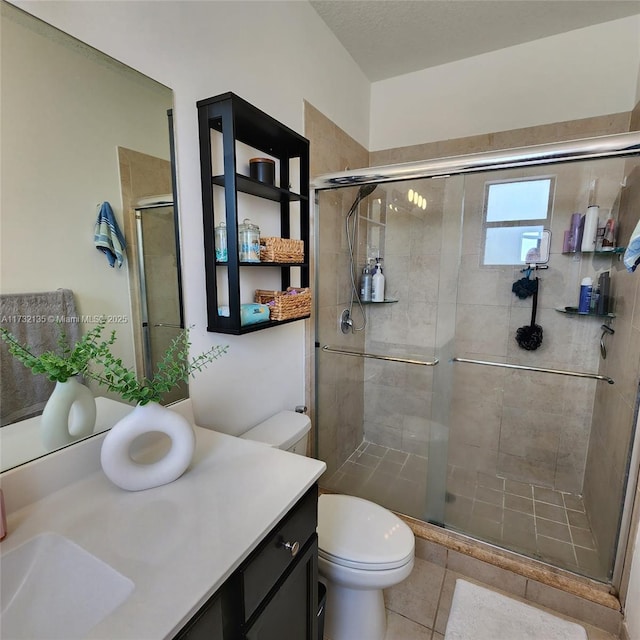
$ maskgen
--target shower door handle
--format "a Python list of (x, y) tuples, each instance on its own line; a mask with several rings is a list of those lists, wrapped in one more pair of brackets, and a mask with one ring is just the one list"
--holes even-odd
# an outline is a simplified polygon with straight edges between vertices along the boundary
[(484, 361), (457, 357), (453, 357), (450, 362), (456, 362), (512, 369), (561, 375), (604, 381), (610, 384), (614, 384), (614, 380), (608, 376), (592, 373), (571, 371), (521, 365), (488, 361)]
[(325, 344), (321, 349), (326, 352), (352, 356), (365, 358), (369, 358), (401, 363), (423, 366), (436, 366), (439, 361), (437, 358), (432, 361), (426, 361), (407, 358), (389, 356), (378, 354), (373, 354), (362, 352), (354, 351), (333, 347)]

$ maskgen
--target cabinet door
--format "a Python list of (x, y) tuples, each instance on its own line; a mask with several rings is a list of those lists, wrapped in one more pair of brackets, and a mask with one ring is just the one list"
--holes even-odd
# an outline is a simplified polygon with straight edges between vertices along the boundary
[(215, 594), (187, 624), (178, 634), (174, 640), (223, 640), (223, 623), (221, 599), (220, 594)]
[(317, 635), (317, 537), (314, 533), (313, 539), (274, 595), (246, 633), (246, 640), (318, 640)]

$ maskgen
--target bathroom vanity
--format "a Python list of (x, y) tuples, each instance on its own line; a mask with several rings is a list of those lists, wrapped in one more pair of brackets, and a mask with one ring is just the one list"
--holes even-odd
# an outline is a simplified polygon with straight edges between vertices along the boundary
[[(113, 485), (100, 470), (99, 453), (104, 435), (99, 435), (2, 474), (0, 478), (8, 513), (8, 534), (0, 548), (3, 557), (44, 533), (62, 536), (133, 584), (126, 599), (88, 628), (67, 637), (148, 640), (179, 638), (221, 640), (272, 638), (316, 639), (317, 565), (316, 517), (317, 511), (317, 480), (326, 467), (322, 462), (260, 444), (196, 427), (197, 451), (188, 472), (171, 484), (139, 492), (126, 492)], [(74, 615), (75, 603), (70, 602), (69, 615)], [(103, 596), (96, 590), (96, 600)]]
[(265, 538), (250, 556), (233, 574), (176, 637), (180, 640), (219, 639), (224, 640), (245, 638), (249, 640), (291, 638), (302, 640), (319, 640), (315, 623), (317, 604), (317, 502), (319, 495), (315, 484)]

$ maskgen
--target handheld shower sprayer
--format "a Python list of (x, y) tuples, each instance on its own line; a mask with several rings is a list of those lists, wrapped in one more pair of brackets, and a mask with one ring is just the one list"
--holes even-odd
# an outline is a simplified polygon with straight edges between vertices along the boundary
[(347, 220), (353, 215), (357, 208), (360, 202), (367, 197), (377, 188), (377, 184), (369, 184), (365, 185), (362, 185), (359, 189), (355, 199), (349, 210), (347, 214)]
[[(350, 263), (351, 296), (349, 308), (343, 311), (340, 324), (342, 332), (346, 334), (350, 332), (360, 331), (364, 329), (366, 325), (366, 318), (357, 287), (356, 280), (356, 273), (354, 252), (355, 238), (357, 231), (357, 220), (356, 218), (351, 226), (350, 221), (357, 209), (360, 202), (369, 196), (377, 188), (377, 184), (361, 185), (354, 201), (347, 213), (345, 221), (346, 234), (349, 253)], [(358, 327), (354, 323), (352, 317), (352, 313), (354, 298), (358, 303), (362, 318), (362, 325)]]

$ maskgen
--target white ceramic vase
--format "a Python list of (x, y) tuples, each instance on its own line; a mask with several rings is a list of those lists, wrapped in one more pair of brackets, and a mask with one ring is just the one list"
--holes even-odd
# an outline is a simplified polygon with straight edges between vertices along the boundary
[(57, 449), (93, 433), (96, 420), (96, 406), (95, 399), (90, 389), (73, 377), (63, 382), (56, 382), (54, 390), (46, 404), (41, 417), (41, 436), (44, 446), (48, 450)]
[[(191, 462), (195, 449), (195, 433), (192, 426), (187, 419), (175, 412), (154, 402), (143, 405), (137, 405), (131, 412), (112, 427), (105, 437), (101, 451), (101, 462), (104, 473), (113, 483), (125, 490), (136, 491), (147, 489), (172, 482), (181, 476), (186, 470)], [(171, 448), (161, 459), (146, 465), (136, 461), (131, 457), (131, 449), (134, 442), (143, 435), (157, 433), (167, 435), (171, 441)]]

